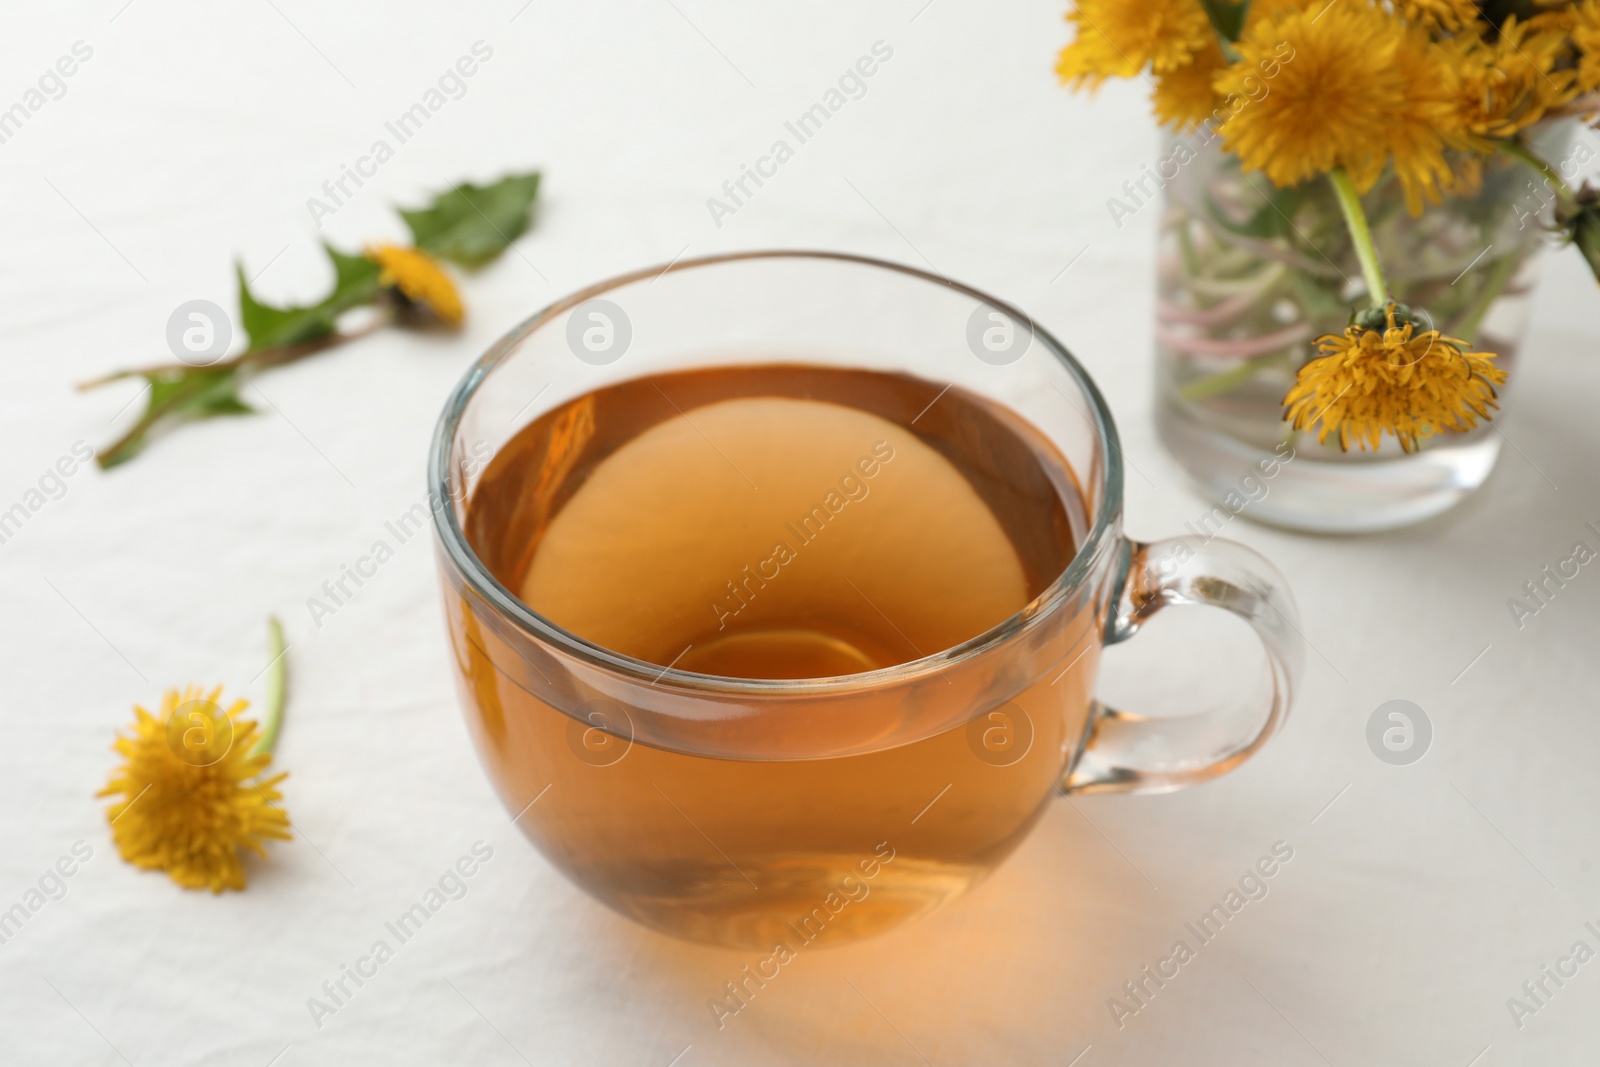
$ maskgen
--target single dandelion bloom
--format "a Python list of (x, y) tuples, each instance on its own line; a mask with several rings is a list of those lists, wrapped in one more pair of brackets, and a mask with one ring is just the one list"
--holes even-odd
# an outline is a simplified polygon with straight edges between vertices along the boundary
[(397, 290), (406, 301), (427, 308), (441, 321), (451, 326), (459, 326), (464, 319), (464, 306), (454, 283), (437, 260), (422, 250), (393, 245), (381, 245), (368, 248), (366, 256), (382, 268), (380, 284)]
[(1080, 0), (1067, 17), (1076, 30), (1075, 40), (1061, 51), (1055, 70), (1062, 82), (1077, 87), (1086, 84), (1094, 88), (1109, 77), (1134, 77), (1148, 66), (1159, 74), (1186, 65), (1196, 52), (1215, 45), (1212, 27), (1203, 7), (1194, 0), (1143, 0), (1135, 4), (1125, 0)]
[(138, 867), (165, 871), (178, 885), (220, 893), (225, 889), (244, 890), (246, 882), (239, 851), (246, 848), (265, 858), (264, 839), (290, 839), (287, 813), (273, 805), (283, 797), (275, 787), (286, 775), (263, 776), (273, 760), (269, 752), (254, 751), (260, 738), (257, 723), (237, 717), (248, 705), (241, 699), (223, 711), (219, 702), (220, 687), (205, 695), (195, 686), (167, 691), (157, 716), (136, 705), (131, 737), (118, 736), (113, 748), (125, 758), (98, 796), (121, 796), (107, 810), (113, 838), (124, 860)]
[(1571, 101), (1579, 91), (1578, 71), (1561, 65), (1568, 55), (1567, 34), (1558, 30), (1521, 23), (1514, 16), (1508, 17), (1492, 41), (1467, 32), (1442, 41), (1450, 103), (1439, 114), (1440, 132), (1458, 145), (1486, 153), (1494, 150), (1493, 140), (1508, 138), (1543, 119), (1548, 112)]
[[(1291, 186), (1345, 164), (1357, 165), (1371, 157), (1375, 146), (1384, 146), (1384, 121), (1404, 106), (1404, 84), (1396, 55), (1405, 39), (1402, 25), (1379, 10), (1359, 4), (1340, 3), (1312, 13), (1292, 8), (1248, 25), (1236, 47), (1241, 59), (1220, 71), (1214, 85), (1221, 96), (1236, 95), (1249, 100), (1220, 125), (1224, 149), (1237, 155), (1244, 169), (1262, 171), (1278, 186)], [(1263, 64), (1280, 64), (1267, 93), (1260, 94), (1258, 72)]]
[(1297, 381), (1285, 398), (1286, 417), (1298, 431), (1318, 424), (1317, 437), (1322, 444), (1335, 433), (1342, 451), (1355, 442), (1376, 452), (1383, 433), (1393, 434), (1407, 453), (1416, 450), (1419, 440), (1450, 430), (1468, 431), (1498, 407), (1494, 386), (1506, 381), (1506, 372), (1492, 363), (1495, 354), (1464, 351), (1466, 342), (1429, 330), (1417, 334), (1408, 308), (1391, 303), (1384, 309), (1365, 312), (1341, 335), (1325, 335), (1316, 342), (1321, 354), (1300, 369)]

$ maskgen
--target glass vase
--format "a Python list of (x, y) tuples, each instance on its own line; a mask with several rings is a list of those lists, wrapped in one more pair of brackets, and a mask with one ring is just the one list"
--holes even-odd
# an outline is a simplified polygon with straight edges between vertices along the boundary
[[(1504, 442), (1499, 427), (1485, 420), (1469, 432), (1448, 431), (1426, 438), (1409, 454), (1388, 434), (1376, 451), (1339, 450), (1336, 433), (1319, 445), (1315, 425), (1297, 433), (1283, 418), (1283, 401), (1301, 367), (1316, 355), (1315, 338), (1342, 332), (1367, 297), (1362, 272), (1333, 190), (1324, 177), (1281, 190), (1259, 173), (1248, 173), (1203, 134), (1170, 140), (1160, 169), (1166, 204), (1159, 245), (1155, 334), (1158, 431), (1164, 444), (1192, 480), (1227, 512), (1278, 526), (1318, 532), (1364, 532), (1407, 525), (1443, 512), (1484, 484)], [(1536, 259), (1554, 191), (1533, 169), (1506, 156), (1482, 160), (1476, 188), (1412, 216), (1391, 173), (1362, 197), (1393, 299), (1421, 310), (1419, 329), (1433, 328), (1497, 355), (1513, 386), (1528, 324)], [(1559, 161), (1572, 131), (1564, 123), (1542, 130), (1534, 145), (1546, 160)], [(1497, 389), (1504, 408), (1507, 387)]]

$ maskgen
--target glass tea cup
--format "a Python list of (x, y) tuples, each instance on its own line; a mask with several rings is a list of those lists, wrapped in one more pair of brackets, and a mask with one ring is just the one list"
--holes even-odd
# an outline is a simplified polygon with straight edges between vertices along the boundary
[[(694, 940), (766, 951), (866, 935), (922, 913), (974, 886), (1017, 846), (1055, 794), (1166, 791), (1206, 781), (1250, 758), (1284, 721), (1302, 656), (1296, 605), (1280, 573), (1254, 551), (1232, 542), (1188, 536), (1144, 544), (1122, 534), (1123, 470), (1116, 429), (1099, 391), (1067, 349), (1014, 306), (921, 270), (857, 256), (816, 252), (755, 252), (686, 260), (604, 281), (554, 303), (515, 328), (476, 363), (450, 397), (435, 433), (429, 471), (448, 628), (465, 716), (484, 766), (509, 813), (549, 860), (598, 900), (655, 929)], [(527, 564), (526, 513), (560, 508), (560, 494), (482, 505), (478, 494), (499, 465), (534, 462), (517, 443), (524, 427), (585, 395), (652, 375), (768, 364), (868, 370), (961, 390), (1016, 416), (1063, 458), (1075, 555), (1022, 610), (960, 644), (875, 670), (800, 679), (723, 677), (634, 657), (590, 641), (532, 610), (518, 595), (517, 561)], [(1168, 605), (1216, 606), (1249, 622), (1265, 648), (1266, 669), (1235, 708), (1149, 719), (1108, 707), (1093, 697), (1100, 654)], [(563, 466), (578, 482), (618, 446), (613, 440)], [(926, 412), (907, 412), (900, 425), (915, 435)]]

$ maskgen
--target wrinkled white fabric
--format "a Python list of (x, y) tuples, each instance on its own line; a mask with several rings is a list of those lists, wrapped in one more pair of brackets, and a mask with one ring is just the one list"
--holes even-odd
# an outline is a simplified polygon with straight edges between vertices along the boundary
[[(404, 233), (389, 207), (458, 181), (537, 165), (546, 172), (535, 231), (497, 264), (463, 282), (470, 321), (459, 338), (389, 333), (260, 377), (244, 396), (261, 414), (182, 427), (119, 471), (79, 470), (0, 547), (0, 911), (22, 902), (60, 858), (74, 871), (0, 948), (0, 1062), (23, 1065), (600, 1064), (1013, 1064), (1568, 1063), (1595, 1047), (1600, 963), (1585, 964), (1516, 1025), (1506, 1003), (1600, 927), (1595, 844), (1599, 577), (1586, 569), (1519, 631), (1505, 603), (1600, 521), (1593, 398), (1600, 393), (1600, 304), (1574, 255), (1553, 258), (1502, 426), (1511, 446), (1485, 490), (1453, 515), (1405, 532), (1351, 539), (1297, 537), (1236, 522), (1226, 532), (1271, 556), (1294, 584), (1310, 649), (1303, 691), (1286, 730), (1257, 760), (1215, 784), (1170, 796), (1059, 801), (1016, 855), (972, 896), (890, 936), (796, 959), (719, 1029), (706, 1003), (753, 957), (683, 945), (639, 929), (585, 898), (514, 834), (478, 766), (454, 701), (430, 544), (416, 537), (320, 626), (305, 605), (422, 496), (425, 445), (446, 391), (495, 336), (549, 300), (623, 269), (724, 249), (798, 245), (852, 250), (928, 266), (1020, 302), (1076, 350), (1116, 409), (1130, 466), (1127, 511), (1133, 536), (1171, 535), (1207, 510), (1157, 448), (1149, 416), (1155, 206), (1113, 223), (1105, 201), (1161, 154), (1139, 83), (1109, 85), (1095, 101), (1056, 88), (1051, 59), (1068, 34), (1055, 5), (978, 5), (951, 0), (765, 8), (686, 0), (618, 5), (204, 4), (110, 0), (7, 12), (0, 108), (10, 107), (81, 40), (93, 53), (1, 144), (0, 511), (19, 501), (75, 443), (104, 444), (132, 419), (133, 386), (74, 393), (75, 380), (166, 359), (165, 320), (180, 302), (203, 297), (232, 308), (236, 256), (264, 299), (308, 301), (328, 283), (317, 239), (347, 248)], [(116, 858), (95, 793), (113, 764), (112, 734), (164, 687), (201, 682), (260, 700), (265, 616), (276, 611), (289, 629), (292, 698), (279, 754), (297, 840), (273, 845), (244, 894), (192, 894)], [(1174, 614), (1107, 658), (1107, 693), (1128, 706), (1177, 709), (1226, 693), (1255, 667), (1247, 636), (1200, 613)], [(880, 39), (894, 56), (732, 214), (707, 207)], [(1281, 840), (1294, 850), (1256, 899), (1129, 1015), (1107, 1005), (1171, 956), (1174, 942)], [(1416, 766), (1388, 767), (1369, 753), (1362, 732), (1371, 709), (1393, 697), (1417, 701), (1433, 718), (1435, 748)], [(479, 842), (493, 852), (452, 900), (384, 962), (361, 962), (393, 922)], [(493, 52), (403, 145), (387, 130), (480, 40)], [(335, 1012), (314, 1018), (307, 1001), (358, 963), (371, 974)], [(371, 172), (318, 218), (345, 166)], [(361, 162), (382, 139), (395, 150), (381, 165)]]

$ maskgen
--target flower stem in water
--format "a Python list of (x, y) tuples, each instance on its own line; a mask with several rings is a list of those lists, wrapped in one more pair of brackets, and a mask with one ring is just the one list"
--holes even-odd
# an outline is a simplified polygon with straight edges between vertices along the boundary
[(1342, 210), (1362, 268), (1368, 291), (1371, 307), (1382, 307), (1387, 303), (1388, 293), (1367, 219), (1353, 181), (1345, 169), (1341, 167), (1328, 172), (1328, 178)]

